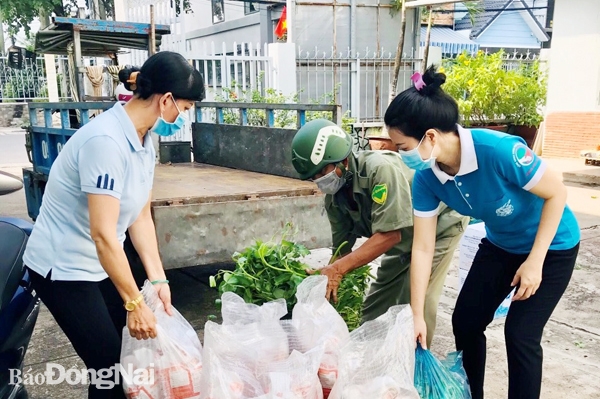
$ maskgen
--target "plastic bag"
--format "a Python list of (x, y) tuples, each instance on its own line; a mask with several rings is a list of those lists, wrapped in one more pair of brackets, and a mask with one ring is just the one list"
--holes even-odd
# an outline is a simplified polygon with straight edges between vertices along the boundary
[(350, 333), (349, 341), (340, 348), (338, 378), (330, 394), (329, 399), (362, 399), (366, 398), (399, 399), (420, 399), (414, 386), (414, 368), (415, 362), (414, 339), (414, 329), (412, 311), (409, 305), (398, 305), (392, 307), (383, 315), (374, 320), (365, 323), (357, 329)]
[(467, 378), (462, 363), (462, 352), (451, 352), (443, 362), (439, 360), (428, 350), (423, 349), (420, 344), (417, 347), (415, 357), (415, 386), (422, 399), (471, 399), (471, 395)]
[(281, 299), (259, 305), (247, 303), (237, 294), (230, 292), (224, 292), (221, 298), (221, 309), (223, 325), (244, 325), (248, 324), (272, 321), (277, 321), (287, 314), (287, 305), (285, 299)]
[(297, 303), (292, 310), (292, 322), (297, 338), (299, 348), (292, 348), (305, 352), (323, 345), (324, 352), (319, 367), (318, 373), (321, 384), (326, 393), (333, 387), (338, 375), (338, 359), (340, 347), (349, 339), (349, 331), (343, 319), (335, 309), (326, 299), (327, 277), (320, 275), (307, 277), (297, 288)]
[[(149, 399), (153, 398), (168, 399), (195, 399), (200, 398), (200, 378), (202, 370), (202, 348), (195, 330), (176, 309), (172, 307), (172, 316), (168, 316), (156, 291), (150, 282), (146, 281), (143, 287), (142, 292), (146, 304), (154, 312), (157, 322), (157, 337), (153, 339), (139, 340), (130, 336), (127, 326), (124, 328), (121, 352), (121, 363), (125, 393), (131, 399)], [(141, 378), (144, 374), (149, 378)]]
[(285, 361), (290, 353), (287, 334), (278, 319), (287, 313), (286, 301), (275, 301), (261, 306), (244, 303), (243, 299), (234, 293), (223, 293), (222, 298), (222, 312), (224, 321), (222, 325), (208, 321), (205, 327), (203, 359), (204, 367), (201, 385), (202, 399), (244, 399), (261, 397), (267, 393), (262, 378), (268, 365)]
[(282, 398), (287, 399), (323, 399), (323, 391), (317, 373), (323, 353), (323, 347), (320, 346), (305, 353), (301, 353), (294, 350), (286, 360), (268, 365), (263, 374), (263, 384), (267, 393), (266, 397), (276, 399)]

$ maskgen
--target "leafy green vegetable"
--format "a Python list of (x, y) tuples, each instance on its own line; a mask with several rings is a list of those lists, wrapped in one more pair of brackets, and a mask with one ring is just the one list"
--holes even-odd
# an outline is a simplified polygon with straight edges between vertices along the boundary
[[(286, 240), (291, 225), (288, 225), (278, 243), (258, 241), (241, 252), (236, 252), (232, 257), (236, 264), (234, 271), (220, 270), (216, 275), (209, 278), (210, 287), (217, 287), (217, 281), (220, 296), (225, 292), (233, 292), (243, 298), (245, 302), (259, 305), (282, 298), (286, 301), (289, 315), (297, 301), (296, 296), (297, 287), (308, 275), (307, 271), (309, 267), (300, 260), (311, 252), (302, 245)], [(369, 265), (359, 268), (349, 273), (342, 279), (338, 292), (338, 302), (332, 304), (347, 324), (350, 332), (359, 326), (362, 314), (362, 304), (370, 276)], [(337, 258), (344, 242), (337, 250), (330, 263)]]
[(370, 273), (370, 265), (365, 265), (346, 274), (340, 283), (338, 290), (338, 302), (332, 304), (347, 324), (349, 331), (352, 331), (360, 326), (361, 322), (364, 297), (369, 284), (369, 279), (373, 277)]

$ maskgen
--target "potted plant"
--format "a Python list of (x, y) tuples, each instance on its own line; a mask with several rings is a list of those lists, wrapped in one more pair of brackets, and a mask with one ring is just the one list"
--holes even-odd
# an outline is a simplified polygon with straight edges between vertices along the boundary
[(448, 78), (444, 87), (445, 91), (457, 100), (462, 124), (467, 127), (483, 127), (498, 130), (506, 131), (507, 127), (503, 119), (503, 106), (509, 99), (509, 95), (512, 91), (512, 83), (508, 80), (507, 71), (503, 68), (504, 62), (502, 52), (488, 55), (480, 51), (474, 56), (469, 56), (466, 52), (453, 59), (446, 62), (445, 72)]
[(514, 81), (513, 90), (510, 96), (510, 100), (505, 103), (504, 115), (509, 125), (508, 132), (521, 137), (525, 139), (528, 145), (532, 147), (539, 126), (543, 119), (543, 108), (546, 102), (547, 86), (547, 82), (546, 75), (540, 71), (539, 61), (535, 61), (527, 64), (522, 64), (518, 71), (514, 71), (513, 76)]
[(480, 127), (498, 130), (521, 136), (532, 146), (539, 125), (543, 119), (541, 110), (545, 104), (547, 87), (545, 75), (541, 72), (538, 61), (524, 63), (517, 69), (506, 68), (505, 60), (506, 56), (503, 50), (493, 54), (485, 54), (480, 51), (474, 56), (470, 56), (464, 53), (455, 59), (447, 61), (445, 66), (447, 78), (445, 90), (457, 100), (462, 119), (461, 123), (467, 127)]

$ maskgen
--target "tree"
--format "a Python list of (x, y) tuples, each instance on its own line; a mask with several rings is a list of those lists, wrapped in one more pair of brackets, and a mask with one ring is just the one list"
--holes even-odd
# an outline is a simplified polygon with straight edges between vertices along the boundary
[(400, 35), (395, 58), (394, 63), (394, 69), (392, 82), (390, 90), (390, 104), (396, 94), (398, 79), (403, 50), (405, 33), (406, 29), (406, 9), (404, 0), (392, 0), (392, 5), (391, 12), (393, 17), (399, 10), (401, 17)]
[(8, 35), (14, 45), (14, 39), (20, 29), (24, 30), (27, 36), (31, 35), (29, 25), (34, 19), (42, 14), (49, 15), (52, 13), (59, 16), (63, 16), (67, 15), (71, 8), (76, 5), (76, 0), (66, 0), (63, 5), (63, 0), (2, 0), (2, 7), (0, 10), (0, 19), (4, 20), (8, 27)]
[[(430, 6), (423, 10), (423, 16), (427, 18), (427, 26), (425, 43), (423, 57), (423, 62), (422, 73), (424, 73), (427, 68), (431, 35), (431, 29), (433, 25), (433, 13), (440, 11), (439, 7), (435, 9), (431, 6)], [(480, 13), (484, 11), (483, 4), (481, 0), (476, 0), (472, 1), (465, 1), (462, 3), (465, 7), (470, 19), (473, 26), (475, 25), (475, 17)]]
[[(8, 27), (8, 35), (11, 39), (14, 45), (14, 39), (18, 32), (23, 29), (28, 38), (30, 34), (29, 24), (36, 18), (43, 18), (53, 14), (62, 17), (70, 16), (71, 12), (78, 9), (77, 0), (1, 0), (0, 15), (0, 21), (4, 20)], [(98, 0), (98, 15), (93, 16), (96, 18), (114, 18), (114, 0)], [(190, 0), (177, 0), (174, 5), (176, 9), (176, 15), (178, 16), (182, 13), (192, 13)], [(91, 0), (86, 2), (88, 6), (94, 8)]]

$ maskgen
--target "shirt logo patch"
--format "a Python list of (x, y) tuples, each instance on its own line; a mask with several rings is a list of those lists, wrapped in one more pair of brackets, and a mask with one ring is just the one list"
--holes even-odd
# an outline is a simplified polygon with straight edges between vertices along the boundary
[(532, 164), (535, 158), (535, 155), (531, 149), (522, 143), (517, 143), (513, 148), (513, 156), (515, 163), (519, 166), (528, 166)]
[(373, 188), (372, 193), (372, 198), (374, 202), (381, 205), (385, 204), (387, 197), (388, 192), (387, 185), (385, 184), (378, 184)]
[(514, 206), (511, 204), (511, 200), (509, 199), (507, 203), (506, 203), (496, 210), (496, 214), (500, 217), (504, 217), (508, 216), (512, 214), (514, 210)]
[(110, 178), (108, 174), (104, 174), (106, 175), (99, 175), (97, 179), (97, 183), (96, 187), (98, 188), (111, 190), (112, 191), (114, 187), (114, 179)]

